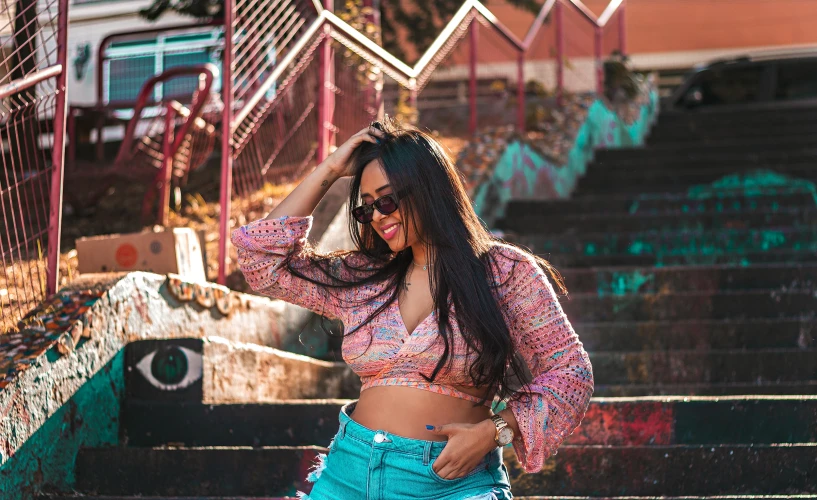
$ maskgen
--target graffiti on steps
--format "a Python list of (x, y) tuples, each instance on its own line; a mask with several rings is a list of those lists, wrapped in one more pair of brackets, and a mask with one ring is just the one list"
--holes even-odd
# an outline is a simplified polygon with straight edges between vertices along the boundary
[(643, 292), (645, 285), (650, 285), (654, 284), (655, 278), (654, 273), (646, 273), (639, 269), (631, 271), (615, 272), (607, 279), (606, 273), (601, 272), (597, 273), (598, 293), (598, 297), (615, 296), (621, 296)]
[(558, 159), (550, 155), (550, 149), (540, 147), (535, 140), (519, 139), (510, 141), (494, 167), (488, 166), (473, 194), (474, 207), (480, 217), (497, 219), (504, 216), (506, 203), (512, 198), (563, 199), (569, 197), (579, 179), (583, 175), (597, 148), (631, 147), (641, 145), (658, 111), (656, 91), (651, 91), (644, 99), (631, 104), (638, 109), (637, 118), (631, 123), (626, 123), (601, 100), (595, 100), (588, 108), (587, 117), (570, 140), (567, 153)]
[(699, 185), (689, 188), (687, 195), (689, 199), (698, 200), (717, 198), (731, 197), (737, 194), (747, 197), (753, 197), (792, 193), (809, 193), (817, 207), (817, 187), (814, 182), (803, 179), (794, 178), (771, 170), (758, 169), (745, 173), (737, 173), (725, 176), (709, 184)]
[(26, 370), (47, 351), (55, 346), (62, 355), (72, 352), (82, 338), (90, 338), (92, 328), (90, 324), (82, 324), (87, 311), (105, 294), (104, 290), (70, 290), (60, 292), (50, 297), (28, 313), (18, 324), (19, 330), (0, 337), (0, 390), (6, 387), (17, 374)]

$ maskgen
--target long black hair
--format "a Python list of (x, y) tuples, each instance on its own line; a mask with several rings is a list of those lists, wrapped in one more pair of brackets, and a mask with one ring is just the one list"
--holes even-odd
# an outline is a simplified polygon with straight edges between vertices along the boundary
[[(413, 126), (401, 124), (388, 119), (371, 124), (386, 134), (377, 144), (364, 142), (354, 151), (350, 159), (354, 167), (349, 193), (348, 214), (350, 235), (358, 250), (323, 253), (309, 252), (309, 269), (320, 269), (323, 276), (316, 276), (287, 259), (284, 264), (293, 275), (324, 286), (329, 294), (333, 289), (355, 287), (375, 283), (388, 283), (378, 294), (361, 298), (368, 303), (385, 295), (384, 302), (349, 334), (368, 323), (396, 300), (413, 260), (411, 246), (395, 253), (369, 224), (359, 224), (352, 215), (351, 210), (360, 203), (360, 184), (364, 167), (375, 160), (381, 165), (394, 193), (409, 192), (400, 202), (404, 241), (408, 241), (408, 221), (412, 219), (422, 243), (429, 247), (430, 285), (440, 334), (444, 342), (443, 355), (430, 375), (419, 373), (428, 382), (432, 382), (447, 362), (453, 362), (449, 304), (453, 304), (459, 329), (468, 348), (476, 354), (469, 370), (469, 375), (476, 386), (488, 386), (488, 395), (496, 394), (502, 399), (514, 395), (513, 385), (530, 383), (529, 373), (515, 353), (508, 327), (492, 290), (503, 285), (490, 278), (499, 276), (493, 248), (499, 243), (515, 247), (531, 257), (551, 278), (560, 292), (567, 293), (561, 276), (547, 261), (524, 248), (493, 235), (477, 216), (465, 189), (462, 174), (441, 145), (429, 134)], [(355, 252), (362, 258), (348, 259)], [(484, 396), (476, 406), (488, 400)]]

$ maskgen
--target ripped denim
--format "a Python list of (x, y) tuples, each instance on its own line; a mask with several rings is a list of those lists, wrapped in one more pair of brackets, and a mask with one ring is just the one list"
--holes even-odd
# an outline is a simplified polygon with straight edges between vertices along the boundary
[(349, 416), (357, 400), (343, 406), (339, 414), (340, 428), (328, 446), (328, 454), (321, 453), (307, 476), (307, 481), (313, 484), (309, 494), (298, 490), (297, 497), (303, 500), (507, 500), (514, 498), (511, 493), (508, 472), (503, 462), (502, 448), (498, 447), (486, 454), (478, 465), (464, 476), (453, 479), (442, 478), (432, 469), (432, 465), (445, 446), (446, 441), (433, 441), (408, 438), (392, 434), (382, 430), (372, 430), (352, 420)]

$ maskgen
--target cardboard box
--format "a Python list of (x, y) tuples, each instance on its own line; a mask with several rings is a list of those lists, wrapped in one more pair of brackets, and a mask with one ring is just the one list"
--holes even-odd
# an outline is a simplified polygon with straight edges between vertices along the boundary
[(78, 260), (78, 272), (85, 273), (122, 271), (147, 271), (159, 274), (176, 273), (191, 281), (204, 282), (206, 277), (202, 245), (199, 235), (191, 228), (171, 228), (164, 230), (125, 234), (115, 234), (81, 238), (76, 241)]

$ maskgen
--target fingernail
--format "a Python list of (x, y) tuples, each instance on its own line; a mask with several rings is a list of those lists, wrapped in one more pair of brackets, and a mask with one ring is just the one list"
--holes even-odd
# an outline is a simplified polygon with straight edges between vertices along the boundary
[(431, 430), (435, 429), (434, 428), (434, 427), (435, 426), (426, 424), (426, 429)]

